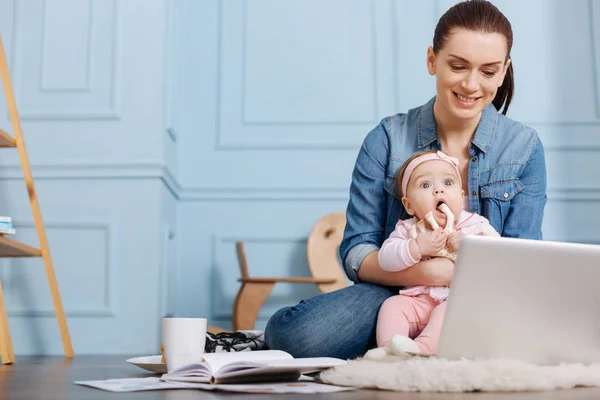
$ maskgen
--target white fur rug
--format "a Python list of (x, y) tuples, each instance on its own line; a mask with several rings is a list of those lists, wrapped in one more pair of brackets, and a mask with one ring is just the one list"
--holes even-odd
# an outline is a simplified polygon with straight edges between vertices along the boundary
[(600, 386), (600, 364), (585, 365), (577, 364), (564, 364), (556, 366), (539, 366), (511, 359), (502, 359), (471, 361), (466, 360), (450, 361), (435, 357), (415, 357), (403, 358), (395, 356), (387, 356), (377, 361), (362, 359), (353, 360), (344, 365), (321, 372), (318, 378), (325, 382), (335, 385), (409, 392), (461, 392), (484, 391), (540, 391), (572, 388), (578, 386)]

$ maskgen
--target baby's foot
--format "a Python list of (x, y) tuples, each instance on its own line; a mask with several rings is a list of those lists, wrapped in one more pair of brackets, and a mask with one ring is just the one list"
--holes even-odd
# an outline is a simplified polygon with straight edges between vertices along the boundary
[(391, 354), (391, 350), (389, 346), (390, 345), (387, 346), (374, 348), (370, 350), (364, 355), (363, 359), (377, 360), (381, 359), (386, 356)]
[(399, 356), (405, 355), (406, 353), (419, 354), (420, 352), (419, 348), (416, 342), (408, 337), (396, 334), (391, 339), (389, 343), (389, 347), (392, 354)]

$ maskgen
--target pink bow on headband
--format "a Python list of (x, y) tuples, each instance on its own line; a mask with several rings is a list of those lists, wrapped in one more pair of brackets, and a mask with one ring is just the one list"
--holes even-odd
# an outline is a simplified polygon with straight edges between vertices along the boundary
[(435, 153), (440, 159), (450, 161), (454, 166), (458, 167), (459, 163), (458, 158), (450, 156), (440, 151), (437, 151), (437, 153)]
[(402, 195), (406, 196), (407, 187), (410, 177), (412, 173), (416, 167), (424, 162), (432, 160), (441, 160), (446, 162), (450, 164), (454, 168), (460, 185), (462, 186), (462, 183), (459, 168), (458, 169), (459, 163), (458, 158), (449, 156), (441, 151), (437, 151), (436, 153), (430, 153), (424, 154), (412, 160), (406, 168), (404, 174), (402, 182)]

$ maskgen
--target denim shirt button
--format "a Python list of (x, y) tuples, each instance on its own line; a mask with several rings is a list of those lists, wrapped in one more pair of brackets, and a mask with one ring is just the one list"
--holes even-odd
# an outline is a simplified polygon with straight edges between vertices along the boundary
[(506, 191), (503, 196), (505, 197), (503, 198), (508, 198), (509, 196), (509, 195)]
[(473, 190), (472, 193), (473, 196), (477, 196), (477, 191), (475, 190)]
[(472, 160), (474, 162), (478, 161), (477, 160), (477, 157), (473, 157)]

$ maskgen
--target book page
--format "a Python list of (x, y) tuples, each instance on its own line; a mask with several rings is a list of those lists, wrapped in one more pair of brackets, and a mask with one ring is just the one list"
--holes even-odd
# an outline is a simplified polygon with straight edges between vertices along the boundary
[(311, 358), (302, 358), (284, 359), (274, 360), (267, 363), (269, 366), (278, 367), (282, 367), (293, 366), (298, 367), (304, 369), (307, 367), (311, 367), (322, 368), (330, 367), (347, 364), (347, 361), (342, 359), (327, 357), (313, 357)]
[(194, 377), (196, 382), (210, 382), (213, 374), (210, 367), (207, 363), (196, 363), (188, 365), (173, 370), (167, 374), (163, 374), (163, 377), (169, 378), (170, 377), (184, 376), (189, 377)]
[[(262, 368), (254, 368), (247, 370), (230, 372), (218, 377), (212, 379), (210, 384), (221, 384), (225, 383), (236, 384), (242, 383), (251, 384), (266, 382), (289, 382), (296, 381), (302, 376), (297, 370), (277, 369), (273, 369), (266, 367)], [(195, 377), (181, 376), (176, 376), (174, 377), (163, 377), (165, 381), (172, 382), (199, 383)]]
[(261, 376), (271, 376), (281, 374), (292, 374), (297, 373), (298, 375), (316, 372), (326, 368), (342, 365), (348, 363), (344, 360), (333, 358), (322, 357), (320, 358), (304, 358), (266, 361), (261, 364), (247, 362), (241, 363), (232, 363), (223, 367), (213, 376), (222, 382), (225, 380), (230, 381), (237, 377), (248, 376), (256, 377)]
[(293, 360), (293, 357), (289, 353), (278, 350), (257, 350), (255, 351), (229, 352), (215, 353), (208, 353), (204, 354), (205, 363), (208, 365), (214, 376), (219, 375), (219, 371), (226, 365), (236, 363), (238, 369), (241, 368), (246, 369), (247, 367), (251, 367), (268, 363), (278, 360), (282, 362), (288, 360)]

